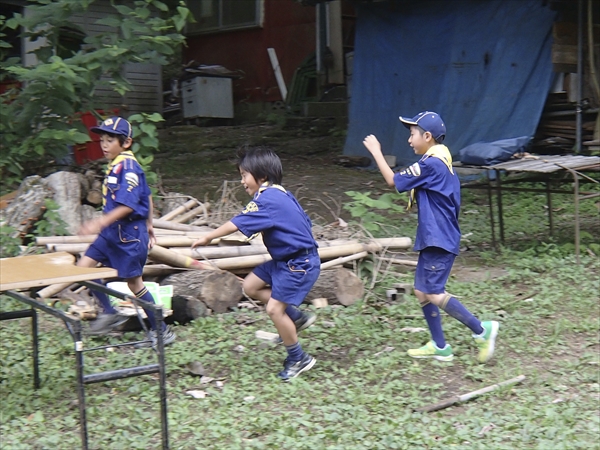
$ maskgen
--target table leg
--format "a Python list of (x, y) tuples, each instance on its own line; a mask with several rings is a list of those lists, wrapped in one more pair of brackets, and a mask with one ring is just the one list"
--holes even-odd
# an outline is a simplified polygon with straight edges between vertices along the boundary
[(490, 170), (486, 170), (487, 182), (487, 189), (489, 209), (490, 221), (491, 226), (492, 242), (493, 247), (497, 249), (497, 244), (496, 240), (495, 227), (494, 210), (493, 206), (492, 185), (492, 181), (490, 175)]
[(553, 216), (552, 205), (552, 201), (549, 182), (547, 180), (546, 182), (546, 189), (547, 205), (548, 209), (549, 229), (549, 233), (551, 237), (553, 234)]
[(496, 190), (498, 211), (498, 215), (500, 235), (500, 240), (503, 245), (505, 240), (504, 229), (503, 217), (502, 196), (501, 175), (500, 171), (495, 169), (496, 183)]

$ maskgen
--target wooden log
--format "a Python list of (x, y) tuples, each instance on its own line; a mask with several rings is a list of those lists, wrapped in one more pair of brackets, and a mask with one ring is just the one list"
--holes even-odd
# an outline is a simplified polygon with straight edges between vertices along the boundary
[(42, 289), (36, 292), (36, 294), (38, 297), (43, 299), (52, 297), (62, 291), (70, 287), (74, 283), (62, 283), (56, 284), (49, 285)]
[(158, 245), (154, 245), (150, 250), (148, 255), (153, 261), (170, 265), (177, 267), (196, 269), (206, 269), (205, 265), (189, 257), (181, 255)]
[(209, 227), (203, 226), (190, 226), (192, 225), (174, 223), (170, 221), (167, 221), (159, 219), (153, 219), (153, 226), (156, 228), (181, 231), (201, 231), (199, 232), (208, 231), (212, 231), (213, 229)]
[(143, 275), (146, 277), (158, 277), (165, 276), (182, 271), (187, 270), (195, 270), (193, 269), (175, 267), (165, 264), (146, 264), (143, 269)]
[(321, 270), (329, 269), (337, 266), (342, 265), (350, 261), (364, 258), (368, 256), (368, 252), (364, 251), (359, 253), (343, 257), (338, 258), (321, 264)]
[(159, 218), (158, 220), (169, 221), (179, 215), (192, 208), (198, 204), (198, 202), (195, 198), (191, 200), (189, 200), (185, 203)]
[(446, 408), (455, 404), (467, 401), (483, 394), (494, 391), (502, 387), (520, 383), (527, 378), (523, 375), (519, 375), (519, 376), (493, 385), (461, 395), (455, 396), (437, 403), (413, 409), (416, 412), (431, 412)]
[[(218, 270), (213, 270), (209, 271), (188, 271), (168, 276), (163, 280), (162, 284), (168, 284), (173, 285), (173, 301), (178, 297), (184, 296), (187, 303), (192, 303), (192, 305), (185, 305), (191, 320), (196, 319), (188, 311), (198, 307), (198, 305), (194, 305), (194, 301), (200, 301), (215, 313), (223, 313), (236, 306), (243, 296), (241, 284), (238, 278), (230, 272)], [(175, 304), (173, 308), (175, 312)]]
[(76, 255), (87, 250), (90, 244), (88, 243), (74, 243), (72, 244), (47, 244), (46, 247), (49, 252), (67, 252)]
[(184, 223), (204, 212), (205, 221), (207, 217), (207, 211), (211, 204), (207, 203), (206, 204), (202, 204), (186, 213), (172, 219), (172, 222), (179, 223)]
[(52, 191), (47, 185), (46, 181), (39, 176), (33, 175), (24, 179), (21, 184), (14, 199), (4, 210), (2, 225), (14, 228), (16, 230), (10, 237), (17, 238), (25, 236), (29, 231), (34, 222), (38, 220), (43, 214), (45, 210), (45, 200), (52, 197)]
[(338, 303), (348, 307), (364, 297), (364, 285), (360, 278), (351, 271), (341, 267), (334, 269), (321, 271), (319, 278), (307, 296), (304, 301), (309, 302), (317, 298), (327, 298), (330, 304)]

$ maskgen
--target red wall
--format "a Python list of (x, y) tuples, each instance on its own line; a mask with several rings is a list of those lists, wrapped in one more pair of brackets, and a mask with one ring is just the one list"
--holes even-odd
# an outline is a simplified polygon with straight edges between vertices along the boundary
[(263, 28), (225, 32), (187, 37), (187, 47), (183, 52), (184, 64), (193, 59), (200, 64), (211, 65), (221, 65), (230, 70), (241, 70), (245, 74), (243, 79), (233, 79), (234, 103), (247, 102), (270, 102), (282, 100), (273, 69), (266, 49), (270, 47), (275, 49), (286, 85), (289, 90), (294, 72), (306, 57), (315, 51), (315, 7), (304, 6), (292, 0), (264, 0)]

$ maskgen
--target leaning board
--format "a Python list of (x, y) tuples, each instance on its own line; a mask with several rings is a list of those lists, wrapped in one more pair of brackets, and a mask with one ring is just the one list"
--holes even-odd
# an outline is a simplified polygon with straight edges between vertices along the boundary
[(88, 281), (101, 278), (117, 277), (117, 270), (109, 268), (85, 268), (75, 266), (75, 257), (67, 252), (58, 252), (45, 254), (0, 259), (0, 292), (16, 289), (23, 289), (61, 283), (72, 283), (80, 281)]

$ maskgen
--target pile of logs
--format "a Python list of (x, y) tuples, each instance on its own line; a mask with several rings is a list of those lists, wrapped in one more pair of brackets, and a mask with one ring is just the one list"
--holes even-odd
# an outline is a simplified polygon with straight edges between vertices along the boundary
[[(143, 273), (144, 281), (154, 281), (164, 285), (173, 285), (172, 313), (171, 320), (183, 323), (211, 313), (222, 313), (236, 307), (257, 308), (252, 299), (245, 298), (241, 288), (243, 277), (258, 265), (271, 259), (260, 237), (249, 241), (240, 232), (212, 241), (210, 245), (192, 249), (190, 244), (242, 210), (241, 205), (235, 203), (232, 194), (225, 181), (222, 191), (222, 198), (215, 203), (219, 206), (213, 210), (208, 202), (201, 202), (188, 196), (174, 195), (171, 202), (162, 201), (163, 215), (153, 221), (157, 242), (150, 251)], [(318, 239), (322, 270), (320, 277), (305, 301), (334, 304), (349, 305), (364, 297), (364, 284), (355, 273), (344, 266), (386, 251), (397, 249), (405, 250), (411, 246), (411, 239), (406, 237), (381, 239), (366, 238), (362, 235), (358, 238), (342, 231), (346, 224), (341, 220), (336, 224), (329, 224), (341, 231), (313, 230)], [(36, 237), (34, 251), (53, 252), (67, 252), (80, 257), (97, 236), (93, 235), (78, 235), (74, 234), (67, 236)], [(50, 189), (46, 180), (37, 178), (25, 185), (10, 206), (23, 203), (19, 199), (36, 193), (38, 200), (48, 196), (57, 188)], [(47, 286), (35, 293), (38, 297), (46, 299), (76, 299), (74, 287), (67, 284)], [(78, 183), (71, 175), (63, 174), (56, 177)], [(81, 196), (81, 191), (77, 191), (72, 203), (77, 203)], [(29, 217), (39, 217), (37, 212), (27, 211)]]

